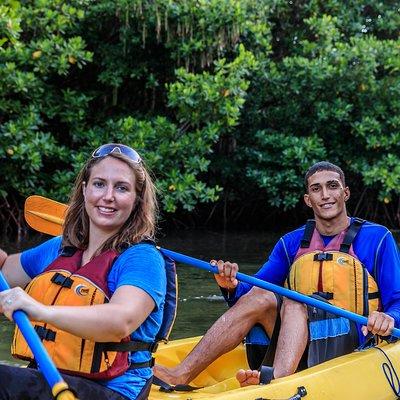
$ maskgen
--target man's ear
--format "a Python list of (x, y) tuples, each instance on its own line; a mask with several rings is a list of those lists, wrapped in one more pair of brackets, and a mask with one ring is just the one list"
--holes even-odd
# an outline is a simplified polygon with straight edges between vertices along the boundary
[(344, 189), (344, 200), (347, 201), (350, 197), (350, 191), (349, 187), (346, 186)]
[(304, 201), (307, 206), (311, 208), (312, 208), (311, 202), (310, 201), (309, 196), (306, 192), (306, 194), (304, 194)]

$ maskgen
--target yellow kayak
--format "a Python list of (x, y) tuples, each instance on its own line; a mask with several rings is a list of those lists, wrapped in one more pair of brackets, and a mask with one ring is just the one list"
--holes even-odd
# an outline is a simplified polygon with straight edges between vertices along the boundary
[[(395, 390), (399, 391), (399, 384), (396, 373), (400, 376), (400, 341), (392, 344), (383, 343), (375, 348), (359, 351), (329, 361), (287, 377), (274, 380), (268, 385), (260, 385), (241, 388), (234, 377), (238, 369), (243, 368), (248, 369), (244, 346), (240, 345), (234, 350), (219, 358), (196, 378), (190, 385), (204, 388), (189, 392), (175, 392), (165, 393), (160, 391), (158, 386), (153, 385), (150, 393), (149, 400), (179, 399), (184, 400), (206, 399), (225, 400), (272, 400), (277, 399), (334, 400), (350, 399), (355, 400), (382, 400), (398, 398), (391, 387), (390, 382), (391, 373)], [(156, 363), (167, 366), (173, 366), (180, 362), (198, 341), (200, 337), (172, 341), (167, 344), (161, 344), (156, 354)], [(295, 397), (300, 389), (301, 395)]]

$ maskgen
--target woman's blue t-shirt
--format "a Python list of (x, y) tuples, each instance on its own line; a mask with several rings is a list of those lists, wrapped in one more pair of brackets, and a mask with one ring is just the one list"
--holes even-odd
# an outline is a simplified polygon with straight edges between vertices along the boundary
[[(162, 321), (166, 288), (165, 262), (161, 254), (153, 245), (143, 243), (130, 247), (119, 256), (114, 263), (108, 276), (108, 285), (111, 295), (119, 286), (129, 285), (141, 288), (154, 300), (155, 306), (153, 311), (139, 328), (131, 334), (132, 340), (148, 342), (152, 342), (159, 330)], [(21, 255), (21, 264), (28, 276), (32, 278), (39, 274), (52, 262), (58, 257), (61, 246), (61, 237), (55, 237), (34, 248), (24, 251)], [(136, 399), (140, 391), (152, 373), (150, 368), (130, 369), (124, 374), (114, 379), (98, 382), (130, 399)], [(151, 359), (151, 354), (145, 351), (131, 353), (131, 362), (143, 362)]]

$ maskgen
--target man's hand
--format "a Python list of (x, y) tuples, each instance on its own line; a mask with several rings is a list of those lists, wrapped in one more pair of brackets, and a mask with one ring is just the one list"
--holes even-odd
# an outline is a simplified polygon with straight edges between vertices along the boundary
[(1, 249), (0, 250), (0, 268), (2, 267), (4, 263), (7, 258), (8, 257), (6, 252)]
[(230, 263), (229, 261), (223, 262), (225, 261), (219, 260), (218, 262), (215, 260), (210, 260), (210, 264), (218, 267), (219, 273), (214, 275), (218, 285), (223, 288), (230, 290), (235, 289), (238, 284), (238, 280), (236, 279), (236, 275), (238, 271), (238, 264), (234, 263)]
[(369, 315), (367, 326), (362, 326), (362, 331), (365, 336), (370, 332), (376, 335), (385, 336), (389, 336), (394, 328), (394, 318), (382, 312), (374, 311)]

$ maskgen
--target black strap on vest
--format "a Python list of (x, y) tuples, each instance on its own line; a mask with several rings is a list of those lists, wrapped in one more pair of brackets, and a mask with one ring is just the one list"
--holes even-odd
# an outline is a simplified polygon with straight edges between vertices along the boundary
[(351, 245), (365, 220), (360, 219), (358, 218), (354, 218), (348, 230), (340, 247), (340, 252), (346, 253), (350, 253), (349, 252)]
[(144, 362), (132, 363), (130, 364), (128, 369), (133, 369), (148, 368), (152, 368), (155, 364), (155, 360), (156, 359), (152, 358), (149, 360)]
[(41, 340), (54, 341), (55, 341), (56, 333), (56, 332), (50, 329), (47, 329), (42, 326), (36, 325), (35, 324), (34, 328), (37, 334)]
[[(354, 218), (350, 225), (348, 230), (340, 247), (340, 252), (347, 253), (349, 252), (351, 245), (359, 231), (362, 225), (366, 221), (359, 218)], [(300, 247), (303, 248), (308, 248), (310, 245), (312, 237), (315, 227), (315, 220), (309, 219), (306, 224), (303, 236), (301, 240)]]
[(281, 319), (280, 315), (283, 299), (281, 295), (275, 294), (276, 299), (277, 303), (277, 315), (274, 327), (267, 350), (263, 359), (260, 366), (272, 366), (274, 361), (277, 345), (278, 340), (281, 326)]
[[(130, 341), (128, 342), (115, 342), (97, 343), (99, 351), (103, 352), (112, 351), (123, 352), (144, 351), (148, 351), (152, 353), (156, 353), (158, 346), (158, 342), (147, 343), (138, 341)], [(154, 365), (154, 358), (151, 358), (150, 360), (142, 362), (132, 363), (130, 364), (129, 369), (152, 368)]]
[(313, 295), (314, 297), (315, 295), (321, 297), (326, 300), (328, 301), (333, 300), (334, 296), (332, 292), (314, 292)]
[(74, 280), (69, 277), (66, 277), (60, 273), (57, 272), (52, 276), (51, 281), (52, 282), (62, 287), (67, 288), (71, 288), (74, 281)]
[(303, 248), (308, 248), (310, 245), (312, 237), (315, 227), (316, 223), (315, 220), (312, 219), (308, 219), (310, 220), (307, 220), (304, 232), (303, 237), (301, 240), (300, 247)]
[(313, 260), (316, 261), (332, 261), (333, 259), (333, 254), (331, 253), (318, 253), (314, 255)]
[(149, 343), (137, 341), (131, 341), (127, 342), (121, 342), (123, 343), (115, 342), (109, 342), (101, 343), (102, 350), (107, 351), (129, 352), (134, 351), (148, 351), (152, 353), (156, 352), (158, 347), (158, 342), (153, 342)]
[(70, 257), (74, 255), (77, 250), (77, 248), (73, 246), (65, 246), (63, 247), (62, 247), (60, 252), (59, 255), (60, 256), (66, 257)]

